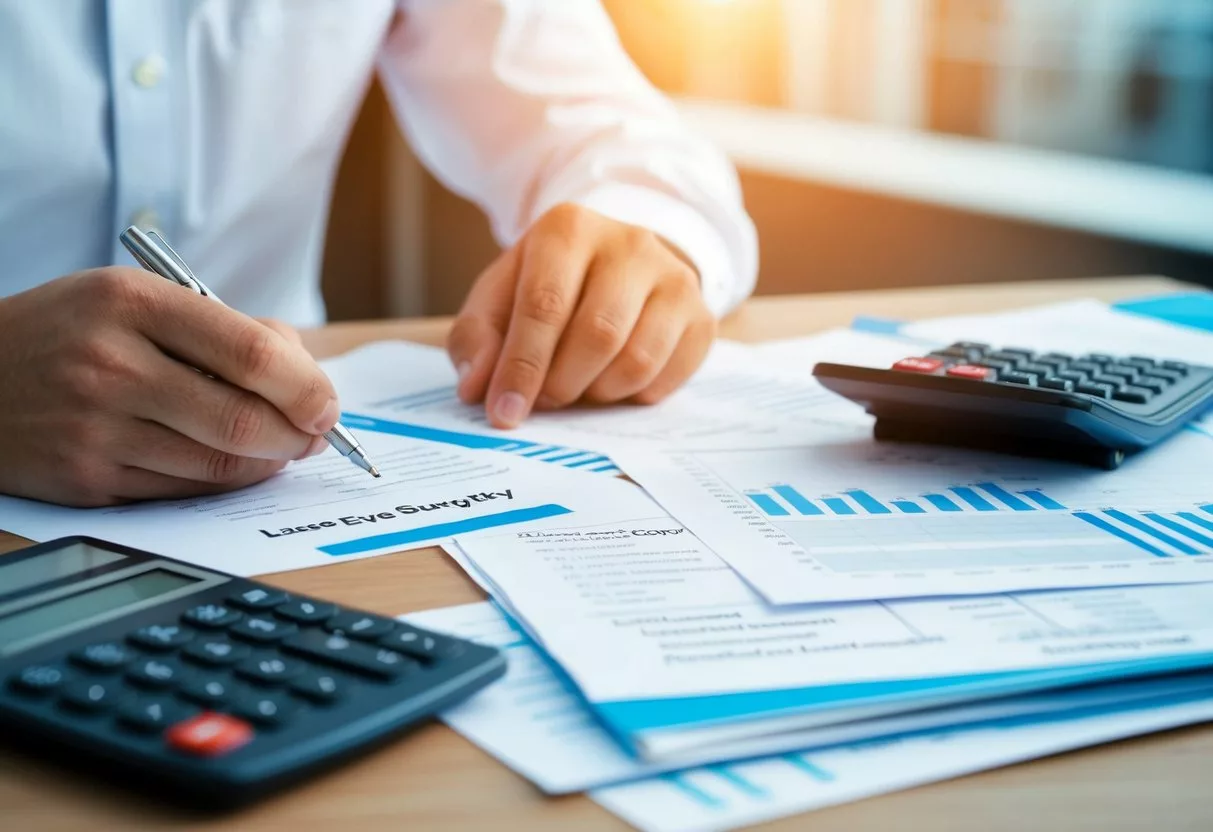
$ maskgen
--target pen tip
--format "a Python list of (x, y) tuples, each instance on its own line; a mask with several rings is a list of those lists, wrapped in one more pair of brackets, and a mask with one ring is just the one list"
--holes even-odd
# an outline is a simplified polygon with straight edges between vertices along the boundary
[(377, 468), (372, 465), (369, 471), (374, 478), (381, 478), (381, 474)]

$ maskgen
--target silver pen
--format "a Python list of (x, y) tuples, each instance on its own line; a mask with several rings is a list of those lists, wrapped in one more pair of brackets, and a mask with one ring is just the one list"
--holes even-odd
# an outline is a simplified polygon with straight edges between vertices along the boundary
[[(134, 226), (130, 226), (120, 234), (120, 240), (132, 255), (145, 269), (215, 301), (223, 303), (189, 268), (164, 239), (154, 231), (144, 231)], [(381, 475), (353, 434), (338, 422), (333, 428), (323, 434), (324, 438), (343, 456), (376, 478)]]

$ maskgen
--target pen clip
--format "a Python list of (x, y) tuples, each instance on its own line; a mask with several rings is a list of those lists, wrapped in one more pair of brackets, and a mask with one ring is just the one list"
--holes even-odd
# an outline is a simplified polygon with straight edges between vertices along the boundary
[(172, 260), (181, 270), (187, 276), (197, 285), (201, 286), (200, 282), (188, 266), (165, 239), (154, 230), (149, 229), (145, 233), (161, 250), (163, 254)]

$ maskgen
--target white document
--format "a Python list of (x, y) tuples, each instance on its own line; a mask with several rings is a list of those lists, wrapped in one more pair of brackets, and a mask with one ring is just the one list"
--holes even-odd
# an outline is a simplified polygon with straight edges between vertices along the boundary
[[(795, 348), (778, 353), (727, 341), (717, 342), (705, 363), (684, 387), (656, 406), (621, 405), (599, 408), (574, 408), (552, 413), (536, 413), (514, 431), (498, 431), (488, 426), (482, 407), (461, 404), (455, 394), (455, 374), (441, 350), (396, 341), (370, 345), (326, 364), (349, 409), (388, 428), (394, 422), (480, 435), (482, 446), (593, 469), (595, 462), (567, 454), (580, 447), (608, 455), (623, 445), (658, 443), (666, 447), (690, 443), (715, 447), (756, 447), (788, 445), (818, 440), (843, 426), (868, 423), (860, 408), (824, 389), (811, 377), (813, 363), (831, 360), (885, 367), (908, 353), (904, 342), (846, 330), (837, 330), (796, 342)], [(384, 380), (383, 366), (407, 366), (411, 370)], [(353, 420), (351, 424), (374, 427), (371, 423)]]
[[(630, 759), (598, 724), (567, 682), (554, 672), (548, 659), (489, 602), (426, 611), (401, 617), (415, 624), (500, 647), (510, 659), (506, 677), (443, 715), (444, 722), (553, 795), (592, 788), (591, 796), (638, 827), (649, 830), (720, 829), (799, 812), (1094, 743), (1213, 718), (1213, 706), (1192, 699), (1213, 693), (1213, 674), (1182, 683), (1159, 680), (1121, 687), (1120, 693), (1075, 692), (1005, 701), (973, 717), (984, 722), (961, 730), (938, 730), (901, 739), (855, 744), (728, 765), (717, 765), (657, 776), (666, 769)], [(1033, 713), (1054, 716), (1042, 725), (1021, 725), (1007, 720)], [(1118, 715), (1105, 712), (1116, 704), (1136, 709)]]
[(1111, 472), (1071, 464), (930, 446), (874, 442), (867, 427), (856, 426), (849, 439), (778, 449), (692, 449), (635, 453), (622, 448), (614, 460), (673, 516), (679, 519), (773, 603), (781, 604), (958, 594), (978, 594), (1029, 589), (1203, 581), (1213, 580), (1213, 437), (1199, 429), (1187, 430)]
[(997, 314), (947, 317), (903, 324), (898, 333), (910, 337), (940, 343), (969, 340), (987, 343), (999, 347), (1019, 347), (1040, 351), (1056, 351), (1078, 355), (1089, 352), (1103, 353), (1119, 356), (1133, 354), (1162, 359), (1173, 359), (1208, 365), (1213, 359), (1213, 335), (1114, 309), (1096, 300), (1082, 300)]
[[(386, 434), (354, 432), (378, 465), (383, 477), (375, 480), (334, 452), (291, 464), (282, 473), (261, 484), (225, 495), (97, 509), (74, 509), (0, 496), (0, 528), (40, 541), (78, 533), (94, 536), (239, 575), (250, 575), (315, 566), (431, 545), (459, 535), (502, 526), (541, 527), (553, 517), (584, 511), (643, 511), (651, 503), (633, 486), (610, 477), (586, 477), (578, 472), (523, 459)], [(595, 518), (618, 516), (591, 513)]]
[[(1080, 681), (1113, 671), (1104, 663), (1189, 658), (1199, 664), (1213, 660), (1213, 584), (1051, 591), (968, 598), (925, 599), (776, 608), (763, 604), (732, 570), (674, 520), (659, 516), (588, 527), (554, 522), (539, 530), (456, 539), (492, 594), (502, 598), (620, 735), (631, 737), (642, 754), (652, 759), (683, 753), (690, 748), (796, 728), (803, 729), (940, 703), (1000, 695), (1006, 685), (1019, 688)], [(788, 693), (766, 705), (746, 697), (766, 691)], [(1017, 671), (1039, 671), (1028, 678), (987, 677)]]

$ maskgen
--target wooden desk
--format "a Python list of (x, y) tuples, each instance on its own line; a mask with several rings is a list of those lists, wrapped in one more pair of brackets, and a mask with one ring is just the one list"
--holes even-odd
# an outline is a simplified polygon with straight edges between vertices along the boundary
[[(172, 828), (309, 832), (376, 832), (380, 830), (621, 830), (629, 827), (582, 796), (546, 800), (522, 779), (443, 726), (433, 725), (355, 764), (233, 817), (211, 821), (183, 817), (170, 809), (112, 792), (66, 772), (0, 751), (0, 829), (24, 832), (54, 830), (168, 829)], [(1066, 830), (1213, 829), (1213, 794), (1208, 773), (1213, 769), (1213, 728), (1192, 728), (1088, 750), (790, 818), (763, 828), (828, 830), (887, 829), (958, 830)], [(1178, 290), (1179, 283), (1142, 278), (764, 298), (753, 301), (724, 324), (724, 335), (743, 340), (761, 340), (807, 334), (833, 326), (846, 326), (856, 313), (908, 318), (999, 310), (1085, 296), (1115, 299)], [(482, 599), (479, 591), (437, 550), (425, 550), (265, 577), (271, 583), (391, 615)], [(327, 357), (373, 339), (396, 338), (439, 344), (446, 320), (339, 324), (306, 334), (314, 353)], [(0, 532), (0, 552), (17, 547), (21, 541)]]

